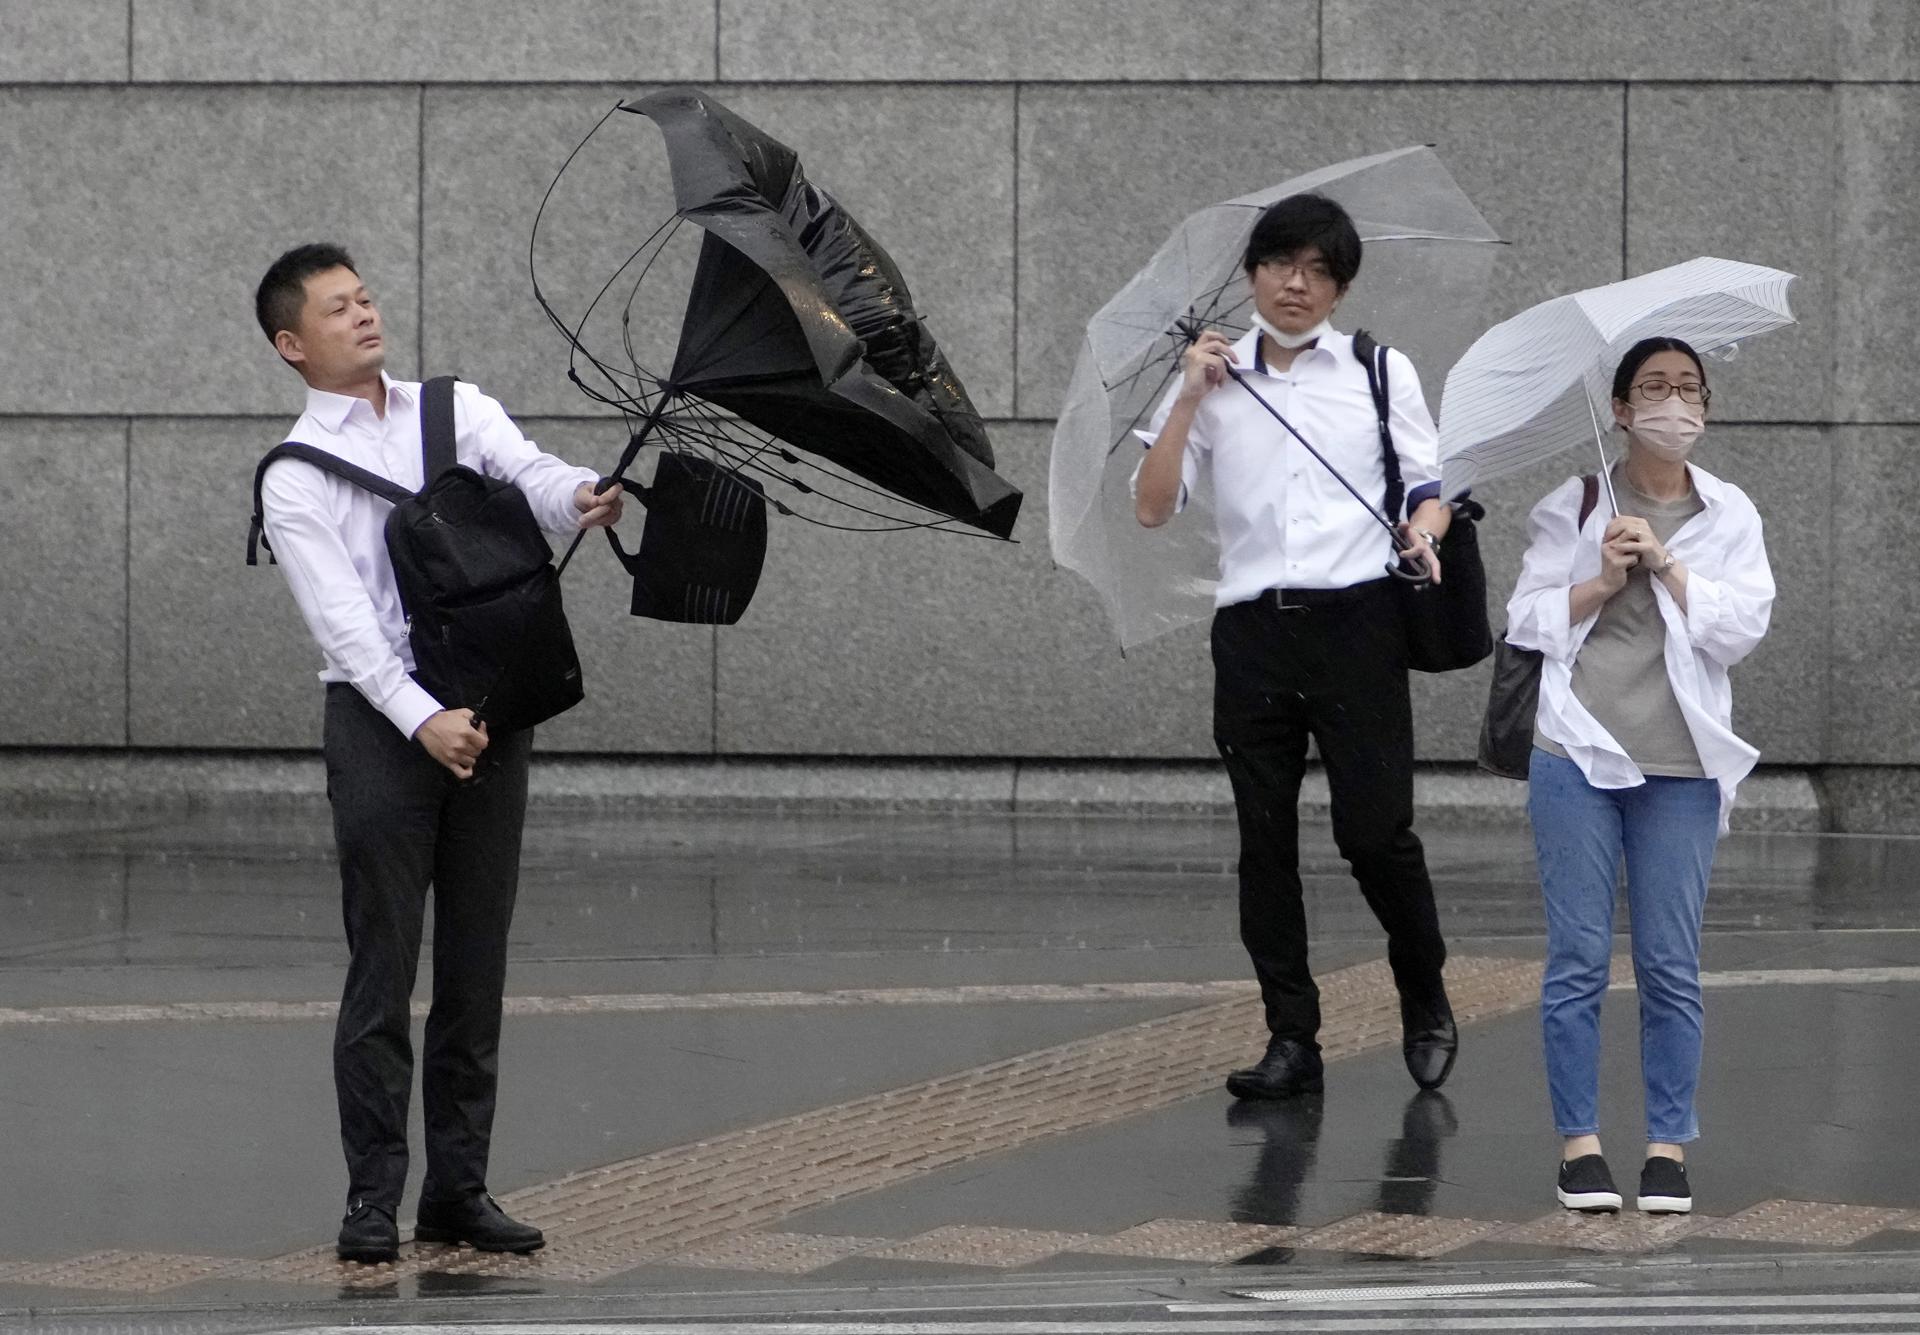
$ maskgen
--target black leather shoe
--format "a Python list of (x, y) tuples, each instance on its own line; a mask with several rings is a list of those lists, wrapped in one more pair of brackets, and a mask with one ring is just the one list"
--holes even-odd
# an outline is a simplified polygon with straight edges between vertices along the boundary
[(449, 1202), (421, 1201), (414, 1233), (416, 1241), (446, 1243), (468, 1243), (480, 1251), (522, 1253), (534, 1252), (544, 1246), (545, 1239), (541, 1229), (517, 1221), (505, 1214), (489, 1194), (483, 1192), (459, 1201)]
[(1271, 1040), (1261, 1061), (1255, 1066), (1234, 1071), (1227, 1077), (1226, 1086), (1235, 1097), (1245, 1099), (1280, 1099), (1302, 1094), (1317, 1093), (1323, 1091), (1323, 1070), (1321, 1056), (1316, 1046), (1299, 1040), (1275, 1037)]
[(1456, 1059), (1458, 1046), (1457, 1028), (1444, 990), (1437, 990), (1431, 997), (1415, 1000), (1403, 996), (1401, 1003), (1403, 1027), (1403, 1052), (1408, 1072), (1422, 1090), (1437, 1090), (1448, 1077)]
[(337, 1240), (337, 1254), (340, 1259), (365, 1263), (391, 1262), (396, 1259), (399, 1245), (398, 1230), (394, 1213), (384, 1207), (362, 1200), (355, 1200), (343, 1220)]

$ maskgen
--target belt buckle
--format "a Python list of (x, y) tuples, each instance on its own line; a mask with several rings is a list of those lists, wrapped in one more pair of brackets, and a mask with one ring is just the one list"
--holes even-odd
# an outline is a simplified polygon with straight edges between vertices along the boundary
[(1310, 609), (1303, 603), (1288, 603), (1285, 599), (1285, 590), (1277, 587), (1268, 591), (1271, 596), (1273, 605), (1276, 611), (1284, 612), (1288, 611), (1304, 612)]

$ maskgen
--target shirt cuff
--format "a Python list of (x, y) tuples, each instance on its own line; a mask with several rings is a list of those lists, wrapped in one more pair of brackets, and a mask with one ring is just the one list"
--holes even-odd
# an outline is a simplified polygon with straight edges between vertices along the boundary
[(408, 677), (401, 688), (386, 702), (379, 706), (383, 714), (409, 739), (413, 738), (423, 723), (435, 713), (441, 712), (443, 706), (428, 692)]
[(1423, 504), (1438, 497), (1441, 491), (1441, 482), (1434, 481), (1412, 488), (1407, 494), (1405, 502), (1406, 517), (1410, 519), (1416, 510)]

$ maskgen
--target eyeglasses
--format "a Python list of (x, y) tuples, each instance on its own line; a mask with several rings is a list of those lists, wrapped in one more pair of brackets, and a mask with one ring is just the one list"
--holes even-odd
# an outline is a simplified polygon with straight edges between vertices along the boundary
[(1324, 285), (1334, 282), (1330, 267), (1323, 259), (1316, 259), (1298, 262), (1288, 259), (1274, 258), (1260, 261), (1257, 266), (1272, 276), (1283, 281), (1296, 276), (1310, 285)]
[(1704, 406), (1710, 402), (1711, 393), (1704, 385), (1689, 383), (1674, 385), (1667, 382), (1650, 380), (1635, 384), (1631, 388), (1649, 402), (1663, 401), (1676, 392), (1682, 401), (1689, 404)]

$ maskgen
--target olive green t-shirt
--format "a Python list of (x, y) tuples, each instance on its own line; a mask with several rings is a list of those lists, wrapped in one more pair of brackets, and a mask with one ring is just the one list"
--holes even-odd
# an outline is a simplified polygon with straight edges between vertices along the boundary
[[(1653, 574), (1644, 567), (1630, 571), (1625, 587), (1605, 603), (1576, 657), (1571, 681), (1574, 695), (1614, 738), (1644, 774), (1665, 777), (1705, 777), (1699, 755), (1667, 675), (1664, 655), (1666, 630), (1652, 585)], [(1705, 505), (1691, 485), (1684, 498), (1664, 502), (1642, 495), (1626, 481), (1624, 468), (1615, 466), (1612, 475), (1621, 513), (1646, 519), (1662, 546)], [(1537, 744), (1554, 755), (1567, 756), (1564, 749), (1542, 735)]]

